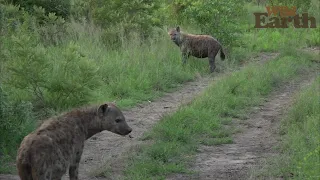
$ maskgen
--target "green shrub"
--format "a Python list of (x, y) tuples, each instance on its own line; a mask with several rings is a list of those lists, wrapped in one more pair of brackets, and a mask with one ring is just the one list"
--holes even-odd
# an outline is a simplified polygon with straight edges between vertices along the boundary
[(210, 34), (218, 39), (222, 44), (226, 46), (235, 45), (239, 44), (239, 38), (242, 32), (241, 25), (242, 21), (240, 17), (244, 16), (243, 1), (222, 1), (216, 0), (210, 1), (204, 1), (198, 0), (200, 1), (192, 1), (191, 5), (184, 11), (185, 16), (192, 22), (195, 22), (201, 29), (202, 33)]
[(50, 68), (46, 70), (45, 76), (46, 82), (43, 87), (44, 87), (44, 97), (46, 106), (52, 108), (57, 111), (59, 111), (82, 105), (89, 103), (92, 98), (95, 89), (100, 87), (103, 79), (98, 72), (100, 64), (96, 64), (95, 60), (85, 57), (81, 56), (80, 47), (76, 43), (71, 41), (66, 47), (56, 48), (49, 49), (49, 55), (50, 59), (48, 61)]
[(12, 161), (16, 154), (16, 150), (25, 135), (26, 135), (34, 129), (35, 123), (34, 116), (32, 112), (32, 105), (28, 102), (24, 102), (14, 103), (9, 100), (6, 91), (5, 93), (3, 89), (0, 85), (0, 130), (1, 128), (0, 135), (0, 161), (1, 165), (0, 168), (0, 172), (5, 173), (11, 172), (12, 168), (9, 168), (10, 163), (6, 163)]
[[(91, 16), (95, 23), (105, 28), (105, 41), (109, 44), (114, 43), (121, 40), (122, 37), (127, 37), (133, 32), (138, 33), (144, 38), (151, 34), (152, 27), (159, 26), (160, 20), (153, 16), (156, 10), (159, 9), (159, 1), (137, 0), (115, 0), (111, 1), (97, 0), (91, 0), (89, 5), (90, 11)], [(108, 42), (110, 37), (112, 39)]]
[(9, 2), (11, 2), (16, 5), (21, 5), (19, 6), (23, 7), (29, 12), (33, 13), (34, 11), (34, 6), (41, 7), (45, 9), (47, 13), (54, 13), (59, 16), (66, 17), (68, 17), (70, 13), (71, 5), (70, 0), (28, 0), (13, 0)]

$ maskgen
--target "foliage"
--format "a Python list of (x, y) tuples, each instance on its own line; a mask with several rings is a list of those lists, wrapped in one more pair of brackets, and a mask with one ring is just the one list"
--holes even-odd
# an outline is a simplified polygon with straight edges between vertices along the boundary
[(289, 171), (296, 175), (295, 179), (309, 179), (318, 178), (320, 175), (319, 171), (320, 163), (320, 138), (319, 129), (320, 125), (319, 121), (320, 117), (320, 104), (319, 102), (320, 96), (319, 92), (320, 88), (320, 76), (312, 84), (312, 85), (305, 89), (299, 94), (296, 97), (294, 105), (290, 111), (288, 116), (284, 123), (283, 130), (286, 134), (284, 138), (283, 147), (285, 152), (290, 158), (288, 163), (289, 167), (283, 166), (284, 171)]
[[(208, 66), (206, 61), (191, 61), (184, 68), (181, 64), (179, 51), (172, 42), (168, 41), (166, 32), (161, 30), (150, 33), (154, 38), (141, 39), (138, 33), (130, 38), (123, 38), (120, 45), (123, 49), (117, 49), (110, 45), (106, 45), (102, 42), (101, 35), (103, 30), (90, 22), (84, 21), (80, 22), (68, 21), (51, 13), (46, 14), (43, 8), (35, 7), (32, 14), (14, 5), (1, 5), (0, 20), (1, 24), (0, 35), (1, 44), (0, 55), (0, 79), (1, 87), (5, 93), (6, 100), (0, 102), (10, 105), (5, 105), (2, 111), (5, 117), (3, 125), (10, 128), (1, 127), (1, 138), (0, 146), (6, 148), (1, 149), (1, 157), (5, 158), (6, 162), (14, 159), (17, 146), (23, 137), (30, 132), (38, 121), (75, 107), (95, 103), (117, 100), (117, 104), (122, 107), (128, 107), (145, 100), (151, 100), (171, 88), (175, 88), (179, 84), (190, 80), (199, 74), (205, 74)], [(16, 132), (11, 128), (15, 128), (21, 133), (16, 133), (17, 137), (11, 142), (9, 134)], [(20, 116), (16, 107), (23, 112), (28, 114)], [(4, 173), (12, 170), (0, 169)], [(5, 168), (12, 167), (4, 163), (2, 159)], [(20, 123), (25, 121), (29, 124)]]
[(269, 3), (269, 5), (274, 6), (287, 6), (291, 7), (292, 6), (296, 6), (298, 10), (299, 11), (303, 12), (307, 11), (310, 7), (311, 5), (311, 1), (313, 0), (270, 0)]
[(16, 5), (18, 5), (25, 8), (27, 11), (33, 13), (34, 11), (34, 6), (43, 8), (49, 13), (53, 13), (56, 15), (64, 17), (68, 17), (70, 14), (70, 9), (71, 7), (70, 0), (28, 0), (13, 0), (9, 2), (11, 2)]
[(241, 22), (242, 24), (241, 18), (244, 14), (243, 2), (239, 0), (235, 1), (220, 1), (216, 0), (212, 1), (206, 1), (199, 0), (195, 1), (192, 1), (190, 6), (187, 7), (184, 13), (187, 18), (190, 19), (190, 22), (195, 22), (201, 29), (202, 33), (210, 34), (219, 39), (220, 42), (225, 45), (234, 45), (238, 44), (238, 37), (240, 36), (243, 29), (241, 29)]
[(11, 172), (11, 169), (9, 167), (11, 163), (7, 164), (7, 159), (11, 160), (10, 156), (15, 158), (16, 149), (24, 136), (34, 129), (35, 125), (34, 117), (32, 111), (32, 107), (31, 103), (27, 102), (14, 103), (10, 101), (7, 94), (0, 85), (0, 130), (1, 128), (0, 135), (0, 161), (1, 165), (0, 168), (0, 172)]
[(120, 38), (125, 37), (129, 37), (129, 33), (135, 32), (139, 33), (142, 37), (146, 37), (151, 34), (150, 32), (152, 27), (159, 26), (160, 20), (153, 16), (154, 12), (159, 8), (159, 1), (141, 0), (107, 0), (109, 1), (101, 0), (90, 0), (90, 13), (95, 23), (101, 26), (106, 29), (105, 36), (105, 40), (107, 41), (111, 38), (111, 43), (117, 42)]

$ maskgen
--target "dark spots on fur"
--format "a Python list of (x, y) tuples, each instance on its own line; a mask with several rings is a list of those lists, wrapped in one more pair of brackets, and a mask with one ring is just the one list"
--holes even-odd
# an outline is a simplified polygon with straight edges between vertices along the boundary
[(185, 64), (186, 60), (189, 56), (193, 56), (197, 58), (208, 58), (209, 62), (210, 70), (210, 72), (213, 72), (215, 68), (215, 58), (219, 51), (220, 51), (220, 57), (223, 61), (225, 59), (225, 55), (222, 47), (220, 43), (216, 39), (209, 35), (201, 35), (189, 34), (181, 32), (179, 27), (177, 27), (177, 28), (169, 30), (169, 32), (168, 33), (171, 39), (176, 45), (180, 47), (180, 50), (182, 54), (182, 63)]

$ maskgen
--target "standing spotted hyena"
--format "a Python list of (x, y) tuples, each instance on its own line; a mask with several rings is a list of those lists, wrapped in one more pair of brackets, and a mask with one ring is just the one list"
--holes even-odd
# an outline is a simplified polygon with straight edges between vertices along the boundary
[(69, 169), (70, 180), (78, 180), (78, 170), (79, 164), (83, 150), (85, 140), (98, 133), (104, 130), (107, 130), (123, 136), (129, 134), (132, 130), (127, 124), (121, 111), (114, 104), (104, 104), (99, 106), (76, 109), (57, 117), (46, 120), (42, 125), (33, 132), (26, 136), (23, 140), (18, 151), (17, 160), (17, 168), (21, 180), (60, 180), (67, 171)]
[(178, 25), (178, 27), (174, 29), (170, 29), (168, 32), (172, 41), (178, 46), (179, 46), (182, 54), (182, 63), (185, 64), (187, 59), (190, 55), (199, 58), (208, 58), (209, 59), (210, 71), (212, 73), (216, 67), (215, 64), (215, 58), (219, 51), (220, 49), (220, 56), (223, 61), (225, 59), (225, 55), (222, 48), (221, 44), (215, 39), (211, 36), (207, 35), (196, 35), (184, 33), (180, 31), (180, 27)]

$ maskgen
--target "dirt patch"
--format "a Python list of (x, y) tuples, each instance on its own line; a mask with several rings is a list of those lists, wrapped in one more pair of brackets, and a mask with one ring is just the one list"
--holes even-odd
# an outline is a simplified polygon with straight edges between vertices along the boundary
[[(154, 124), (161, 120), (164, 115), (174, 112), (183, 104), (188, 103), (215, 79), (221, 75), (214, 74), (215, 78), (207, 77), (198, 77), (195, 81), (187, 83), (176, 92), (166, 94), (161, 98), (153, 102), (149, 102), (137, 105), (137, 106), (127, 111), (124, 111), (124, 114), (127, 119), (128, 124), (134, 129), (131, 135), (133, 138), (119, 136), (107, 131), (104, 131), (92, 137), (86, 141), (80, 164), (79, 177), (80, 180), (112, 179), (117, 179), (121, 177), (122, 171), (125, 166), (125, 157), (131, 149), (144, 142), (138, 139), (147, 131), (151, 129)], [(264, 53), (259, 56), (254, 57), (249, 61), (260, 61), (265, 62), (276, 57), (278, 53)], [(18, 176), (14, 175), (0, 175), (0, 180), (19, 180)], [(92, 174), (98, 175), (102, 171), (106, 173), (105, 175), (111, 177), (93, 177)], [(63, 179), (69, 179), (67, 174)]]
[(271, 94), (261, 106), (254, 107), (247, 120), (242, 120), (234, 119), (233, 123), (241, 132), (233, 135), (234, 144), (229, 144), (214, 146), (201, 146), (197, 155), (194, 163), (190, 170), (198, 172), (192, 175), (180, 174), (171, 176), (167, 179), (183, 180), (188, 179), (214, 180), (219, 179), (231, 180), (248, 179), (255, 179), (255, 177), (250, 177), (250, 171), (259, 166), (260, 161), (266, 158), (277, 154), (275, 147), (277, 146), (279, 139), (278, 128), (281, 120), (284, 116), (287, 109), (290, 105), (293, 96), (300, 88), (309, 84), (311, 83), (315, 74), (306, 76), (299, 80), (292, 81), (283, 87), (280, 88), (271, 93)]

